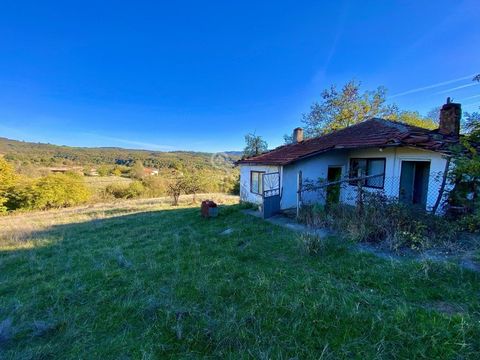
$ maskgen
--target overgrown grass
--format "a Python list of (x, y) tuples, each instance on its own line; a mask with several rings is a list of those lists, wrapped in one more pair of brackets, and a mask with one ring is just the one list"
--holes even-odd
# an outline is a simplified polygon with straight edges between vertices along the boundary
[[(480, 351), (480, 275), (455, 267), (428, 262), (389, 262), (370, 255), (350, 252), (347, 247), (332, 239), (314, 256), (306, 256), (295, 233), (241, 213), (238, 206), (222, 206), (217, 219), (202, 219), (197, 208), (176, 208), (152, 202), (149, 208), (144, 202), (137, 210), (134, 205), (125, 210), (118, 206), (107, 209), (86, 208), (57, 219), (53, 216), (42, 222), (41, 217), (24, 217), (18, 227), (24, 229), (20, 237), (10, 230), (0, 234), (0, 357), (9, 359), (52, 358), (232, 358), (313, 358), (477, 358)], [(1, 219), (0, 227), (14, 218)]]
[(457, 221), (448, 220), (444, 217), (436, 216), (426, 212), (422, 209), (416, 207), (403, 204), (397, 201), (378, 194), (370, 194), (365, 199), (362, 206), (352, 206), (345, 204), (333, 204), (327, 207), (320, 204), (306, 205), (301, 208), (299, 221), (314, 227), (325, 227), (335, 230), (341, 236), (351, 241), (379, 243), (395, 251), (409, 249), (421, 251), (431, 248), (445, 248), (454, 249), (460, 246), (459, 237), (461, 228)]

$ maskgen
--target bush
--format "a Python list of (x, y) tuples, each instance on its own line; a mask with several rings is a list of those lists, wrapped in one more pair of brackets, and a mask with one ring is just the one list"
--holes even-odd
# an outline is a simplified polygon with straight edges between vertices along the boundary
[(156, 197), (165, 196), (167, 193), (167, 181), (163, 178), (159, 176), (148, 176), (142, 180), (142, 184), (144, 185), (145, 189), (145, 195), (149, 197)]
[(111, 174), (114, 176), (120, 177), (122, 174), (122, 172), (120, 168), (116, 167), (111, 171)]
[(38, 209), (42, 210), (46, 209), (66, 207), (78, 205), (87, 202), (90, 198), (91, 194), (84, 182), (82, 177), (74, 174), (53, 174), (33, 180), (24, 179), (18, 182), (14, 188), (8, 201), (8, 206), (10, 210), (21, 209)]
[(476, 210), (478, 211), (473, 214), (467, 215), (463, 217), (458, 220), (458, 225), (461, 230), (470, 232), (474, 233), (476, 232), (480, 232), (480, 211)]
[(133, 179), (137, 179), (139, 180), (143, 178), (145, 174), (144, 173), (144, 167), (142, 162), (138, 161), (136, 161), (133, 165), (130, 170), (130, 177)]
[(98, 175), (104, 177), (110, 175), (111, 171), (112, 171), (111, 167), (110, 167), (106, 165), (102, 165), (97, 168)]
[(7, 211), (7, 206), (4, 205), (8, 200), (11, 187), (15, 184), (16, 176), (13, 167), (2, 158), (0, 158), (0, 213), (3, 213)]
[(453, 241), (459, 228), (446, 219), (429, 214), (422, 210), (398, 202), (377, 194), (368, 194), (365, 198), (363, 209), (343, 204), (337, 204), (329, 206), (328, 210), (320, 205), (302, 207), (299, 216), (300, 221), (309, 225), (326, 227), (336, 230), (341, 236), (357, 242), (380, 242), (385, 241), (391, 248), (396, 250), (407, 247), (416, 250), (424, 249), (436, 244), (441, 244)]
[(139, 197), (144, 194), (145, 188), (140, 181), (134, 181), (127, 185), (121, 184), (111, 184), (106, 187), (105, 192), (109, 195), (113, 196), (114, 198), (125, 199), (130, 199)]

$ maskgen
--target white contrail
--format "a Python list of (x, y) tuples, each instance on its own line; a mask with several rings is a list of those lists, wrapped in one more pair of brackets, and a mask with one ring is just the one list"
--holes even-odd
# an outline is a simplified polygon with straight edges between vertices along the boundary
[(459, 78), (446, 81), (422, 87), (412, 89), (396, 94), (393, 95), (389, 97), (390, 99), (406, 95), (423, 91), (439, 87), (457, 82), (464, 80), (470, 79), (474, 79), (472, 78), (477, 74), (473, 74)]
[(478, 101), (471, 103), (464, 104), (462, 105), (470, 107), (473, 106), (480, 105), (480, 101)]
[(475, 95), (463, 98), (463, 99), (460, 100), (463, 101), (476, 98), (480, 97), (480, 93), (479, 95)]
[(455, 91), (461, 89), (477, 85), (479, 85), (479, 83), (471, 83), (469, 84), (463, 85), (448, 89), (437, 92), (434, 94), (442, 94)]

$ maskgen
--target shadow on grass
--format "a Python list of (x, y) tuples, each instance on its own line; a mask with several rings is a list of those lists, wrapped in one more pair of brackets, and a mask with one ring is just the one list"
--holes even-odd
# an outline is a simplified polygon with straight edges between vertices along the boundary
[[(433, 357), (469, 357), (479, 351), (478, 294), (480, 290), (479, 278), (474, 274), (430, 263), (394, 263), (363, 254), (350, 253), (333, 239), (313, 256), (306, 255), (293, 232), (241, 213), (238, 205), (220, 207), (218, 218), (202, 219), (198, 208), (180, 208), (138, 213), (55, 226), (32, 235), (39, 247), (0, 252), (0, 349), (7, 358), (76, 358), (95, 357), (118, 358), (207, 356), (236, 358), (248, 354), (253, 357), (290, 358), (318, 358), (321, 353), (332, 357), (350, 357), (355, 353), (369, 359), (378, 355), (410, 358), (427, 354)], [(455, 311), (445, 315), (434, 303)]]
[[(0, 234), (6, 242), (10, 237), (15, 241), (18, 237), (19, 251), (34, 251), (39, 250), (40, 246), (27, 249), (22, 248), (22, 242), (41, 239), (51, 239), (74, 242), (81, 241), (88, 242), (90, 236), (94, 236), (97, 231), (106, 231), (103, 235), (104, 239), (119, 235), (117, 229), (125, 231), (122, 238), (130, 233), (136, 234), (142, 225), (149, 230), (156, 225), (163, 227), (165, 216), (169, 216), (168, 230), (176, 229), (186, 220), (185, 224), (203, 226), (209, 222), (220, 221), (236, 210), (239, 205), (220, 205), (221, 210), (218, 218), (202, 219), (199, 208), (172, 207), (158, 210), (140, 210), (135, 208), (127, 209), (120, 208), (116, 209), (85, 210), (78, 213), (70, 213), (66, 215), (74, 220), (77, 216), (81, 219), (66, 224), (42, 225), (35, 225), (16, 228), (7, 231), (5, 230)], [(156, 217), (160, 220), (158, 224), (152, 223)], [(51, 241), (45, 244), (52, 246), (57, 242)], [(38, 231), (36, 227), (44, 227)], [(14, 251), (14, 246), (8, 252)], [(0, 249), (0, 254), (5, 251)]]

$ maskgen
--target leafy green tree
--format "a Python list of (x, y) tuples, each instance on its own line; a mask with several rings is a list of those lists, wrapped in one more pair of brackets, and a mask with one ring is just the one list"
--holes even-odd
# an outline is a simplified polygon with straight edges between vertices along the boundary
[(9, 193), (11, 188), (15, 184), (17, 177), (13, 168), (7, 161), (0, 157), (0, 213), (3, 213), (7, 211), (7, 207), (4, 204), (8, 201)]
[(254, 133), (250, 133), (246, 135), (245, 136), (245, 141), (246, 145), (243, 152), (243, 157), (248, 157), (260, 155), (268, 150), (268, 145), (266, 141), (260, 136), (258, 136)]
[(338, 90), (336, 86), (332, 86), (328, 89), (324, 90), (321, 95), (321, 101), (312, 104), (309, 112), (303, 115), (302, 121), (305, 126), (305, 137), (315, 137), (356, 124), (373, 117), (392, 118), (398, 114), (398, 110), (396, 106), (386, 104), (386, 89), (382, 87), (378, 87), (375, 91), (366, 91), (362, 92), (360, 88), (361, 83), (351, 80)]
[(453, 160), (455, 165), (452, 170), (452, 176), (456, 186), (451, 194), (451, 201), (456, 205), (466, 206), (469, 210), (480, 215), (480, 206), (479, 202), (480, 194), (480, 155), (478, 152), (478, 138), (480, 138), (480, 134), (475, 132), (461, 139), (461, 149), (455, 155)]
[[(438, 127), (438, 119), (439, 109), (432, 110), (427, 116), (423, 116), (415, 111), (401, 111), (396, 104), (387, 104), (386, 97), (386, 89), (383, 87), (379, 87), (374, 91), (362, 91), (360, 82), (352, 80), (347, 83), (339, 90), (336, 86), (332, 86), (328, 89), (324, 90), (321, 95), (321, 101), (313, 103), (308, 113), (302, 115), (302, 119), (305, 129), (305, 138), (315, 137), (356, 124), (374, 117), (382, 118), (429, 129), (434, 129)], [(292, 143), (292, 135), (284, 135), (284, 139), (285, 143)]]
[(468, 230), (475, 231), (480, 230), (480, 155), (480, 112), (464, 113), (466, 133), (460, 139), (460, 146), (457, 150), (453, 160), (455, 165), (451, 172), (451, 176), (455, 184), (455, 188), (450, 195), (450, 200), (453, 204), (465, 206), (472, 213), (462, 219)]

